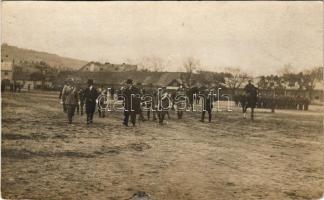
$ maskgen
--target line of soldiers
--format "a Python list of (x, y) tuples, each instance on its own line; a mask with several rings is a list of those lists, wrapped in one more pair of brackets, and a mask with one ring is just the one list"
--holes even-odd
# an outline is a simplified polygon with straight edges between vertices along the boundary
[[(307, 98), (300, 96), (281, 96), (263, 95), (259, 95), (257, 99), (256, 106), (256, 108), (263, 108), (270, 109), (274, 111), (276, 109), (299, 110), (308, 110), (310, 104), (310, 100)], [(237, 106), (239, 104), (239, 100), (241, 95), (236, 95), (233, 98), (234, 101)]]
[[(139, 120), (146, 121), (142, 112), (147, 112), (147, 120), (150, 120), (152, 112), (153, 121), (158, 120), (159, 124), (163, 124), (166, 116), (171, 120), (169, 110), (175, 110), (176, 105), (178, 119), (182, 119), (185, 110), (192, 109), (193, 102), (192, 93), (196, 91), (186, 91), (181, 85), (176, 92), (171, 94), (166, 89), (166, 87), (162, 87), (158, 93), (157, 90), (152, 89), (144, 90), (134, 85), (132, 80), (128, 79), (126, 82), (126, 86), (116, 91), (112, 88), (109, 96), (117, 101), (123, 101), (124, 113), (123, 125), (128, 126), (130, 121), (134, 127), (136, 123), (136, 115), (139, 115)], [(87, 124), (93, 124), (93, 116), (98, 103), (98, 109), (99, 117), (105, 117), (105, 109), (102, 109), (107, 102), (105, 98), (98, 98), (101, 96), (107, 96), (108, 91), (103, 87), (97, 89), (94, 87), (93, 80), (88, 80), (88, 86), (84, 89), (78, 87), (73, 80), (68, 80), (61, 91), (59, 97), (63, 106), (63, 110), (67, 115), (69, 124), (72, 124), (72, 120), (75, 112), (83, 114), (83, 109), (84, 105), (87, 117)], [(201, 117), (201, 122), (204, 122), (206, 111), (208, 114), (208, 121), (211, 122), (212, 115), (211, 114), (213, 106), (213, 98), (209, 90), (200, 91), (200, 96), (206, 96), (202, 106), (204, 107)], [(199, 95), (196, 100), (199, 104)]]
[(310, 104), (310, 100), (307, 98), (299, 96), (274, 96), (276, 97), (270, 96), (260, 96), (257, 103), (257, 107), (260, 108), (268, 108), (275, 107), (276, 109), (280, 109), (299, 110), (308, 110), (309, 104)]
[(22, 86), (23, 85), (19, 83), (15, 81), (12, 83), (7, 84), (3, 82), (1, 84), (1, 92), (5, 92), (7, 85), (9, 85), (9, 91), (12, 92), (21, 92)]

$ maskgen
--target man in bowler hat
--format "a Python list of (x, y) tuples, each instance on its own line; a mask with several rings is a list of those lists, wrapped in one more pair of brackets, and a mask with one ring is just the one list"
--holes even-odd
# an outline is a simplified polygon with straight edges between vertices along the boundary
[(96, 100), (98, 96), (98, 94), (97, 90), (93, 85), (93, 81), (94, 80), (90, 79), (88, 81), (88, 87), (85, 89), (84, 94), (85, 107), (86, 111), (87, 119), (87, 124), (89, 124), (93, 123), (93, 115), (95, 111), (96, 104)]

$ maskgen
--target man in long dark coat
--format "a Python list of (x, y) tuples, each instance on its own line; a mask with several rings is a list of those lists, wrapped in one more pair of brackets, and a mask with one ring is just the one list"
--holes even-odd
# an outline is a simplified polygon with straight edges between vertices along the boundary
[(95, 111), (96, 104), (96, 100), (98, 96), (98, 94), (97, 90), (93, 85), (93, 81), (94, 80), (90, 79), (88, 81), (88, 86), (85, 90), (84, 94), (85, 106), (87, 118), (87, 124), (93, 123), (93, 115)]
[(254, 108), (256, 107), (257, 99), (258, 88), (257, 88), (252, 84), (252, 80), (249, 80), (247, 85), (246, 85), (244, 89), (245, 93), (244, 98), (244, 103), (242, 103), (243, 109), (244, 119), (246, 116), (246, 114), (247, 108), (251, 108), (251, 115), (252, 121), (254, 118)]
[(136, 114), (138, 114), (140, 110), (140, 104), (139, 90), (135, 87), (134, 87), (132, 79), (128, 79), (126, 82), (127, 85), (123, 92), (123, 95), (125, 99), (124, 108), (124, 118), (123, 125), (128, 126), (129, 116), (131, 119), (131, 123), (132, 123), (134, 127), (136, 123)]
[(212, 117), (213, 101), (213, 97), (210, 92), (209, 90), (206, 90), (204, 94), (205, 97), (202, 102), (203, 104), (203, 109), (201, 119), (201, 120), (199, 121), (204, 122), (206, 110), (208, 113), (208, 122), (211, 122)]

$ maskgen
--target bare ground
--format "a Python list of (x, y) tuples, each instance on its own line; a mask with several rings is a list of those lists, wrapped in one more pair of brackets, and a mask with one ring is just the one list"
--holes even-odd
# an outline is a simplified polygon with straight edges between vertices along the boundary
[(134, 194), (147, 194), (151, 200), (199, 200), (236, 199), (319, 199), (324, 189), (323, 162), (323, 121), (322, 108), (313, 106), (310, 112), (286, 111), (279, 111), (273, 114), (265, 110), (256, 110), (256, 121), (244, 120), (238, 111), (213, 113), (213, 123), (198, 123), (200, 113), (185, 113), (184, 120), (177, 120), (175, 114), (171, 113), (172, 118), (163, 127), (152, 121), (141, 122), (135, 127), (126, 128), (121, 125), (122, 113), (109, 113), (107, 118), (101, 120), (96, 116), (94, 125), (88, 128), (85, 123), (85, 116), (75, 116), (75, 126), (68, 126), (66, 117), (61, 108), (56, 93), (36, 93), (2, 94), (2, 165), (1, 190), (3, 198), (18, 199), (131, 199)]

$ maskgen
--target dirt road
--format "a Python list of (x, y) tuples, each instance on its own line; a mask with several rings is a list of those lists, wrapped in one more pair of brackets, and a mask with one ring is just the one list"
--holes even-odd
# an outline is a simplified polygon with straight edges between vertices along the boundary
[(254, 122), (242, 119), (242, 115), (238, 111), (230, 112), (213, 113), (213, 123), (202, 123), (198, 121), (201, 113), (185, 113), (183, 120), (177, 120), (175, 113), (171, 113), (172, 119), (162, 126), (152, 121), (141, 122), (135, 127), (124, 128), (121, 124), (123, 115), (119, 112), (109, 113), (105, 119), (99, 119), (96, 113), (94, 126), (88, 127), (85, 123), (85, 116), (75, 116), (75, 126), (67, 126), (67, 118), (63, 112), (56, 93), (36, 93), (2, 94), (2, 198), (17, 199), (129, 199), (136, 193), (142, 191), (154, 200), (206, 200), (229, 199), (318, 199), (324, 191), (323, 160), (323, 115), (316, 108), (306, 113), (296, 111), (272, 113), (256, 110), (256, 118)]

